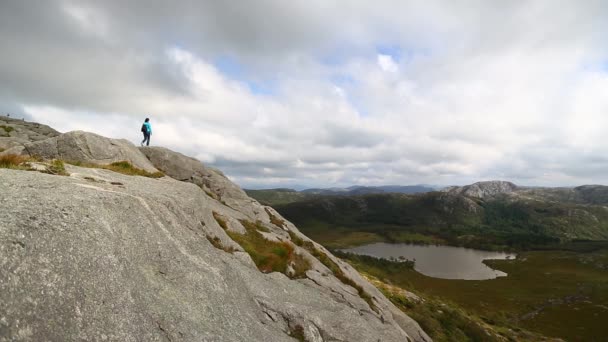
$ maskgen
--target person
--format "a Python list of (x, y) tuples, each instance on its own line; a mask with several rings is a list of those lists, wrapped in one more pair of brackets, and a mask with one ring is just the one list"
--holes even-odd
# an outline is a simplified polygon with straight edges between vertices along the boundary
[(151, 125), (149, 121), (150, 121), (149, 118), (146, 118), (145, 121), (142, 126), (141, 130), (144, 136), (144, 138), (142, 142), (141, 141), (141, 146), (145, 146), (144, 145), (145, 142), (148, 147), (150, 142), (150, 137), (152, 133)]

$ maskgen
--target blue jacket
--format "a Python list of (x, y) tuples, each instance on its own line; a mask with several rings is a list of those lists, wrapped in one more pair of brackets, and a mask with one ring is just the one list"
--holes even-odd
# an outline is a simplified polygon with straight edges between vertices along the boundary
[(144, 124), (146, 127), (148, 134), (151, 134), (152, 132), (151, 126), (149, 122), (144, 122)]

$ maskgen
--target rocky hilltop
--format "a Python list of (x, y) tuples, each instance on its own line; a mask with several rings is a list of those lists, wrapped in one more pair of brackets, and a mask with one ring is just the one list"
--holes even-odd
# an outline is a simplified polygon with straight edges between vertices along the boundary
[(59, 136), (60, 133), (48, 126), (36, 123), (28, 122), (21, 120), (14, 119), (0, 115), (0, 151), (9, 149), (16, 146), (22, 146), (31, 142), (45, 140), (49, 138)]
[(479, 182), (469, 185), (461, 187), (450, 187), (443, 190), (444, 192), (471, 197), (482, 198), (494, 197), (498, 195), (505, 194), (509, 194), (517, 190), (517, 186), (511, 182), (503, 181), (486, 181), (484, 182)]
[[(155, 147), (138, 148), (124, 140), (115, 140), (84, 132), (59, 133), (43, 125), (2, 119), (10, 134), (2, 138), (4, 154), (18, 154), (28, 159), (28, 169), (0, 169), (0, 341), (293, 341), (430, 341), (417, 323), (397, 309), (385, 296), (347, 264), (307, 237), (275, 211), (250, 198), (219, 171), (204, 165), (198, 161), (167, 149)], [(125, 161), (131, 167), (153, 177), (135, 176), (113, 171), (107, 164)], [(60, 175), (48, 173), (51, 167), (66, 167)]]

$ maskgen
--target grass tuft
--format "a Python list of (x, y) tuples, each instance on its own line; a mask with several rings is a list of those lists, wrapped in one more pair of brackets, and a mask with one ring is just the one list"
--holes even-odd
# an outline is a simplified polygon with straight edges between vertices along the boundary
[(45, 173), (53, 174), (54, 175), (69, 176), (70, 174), (66, 171), (64, 162), (61, 160), (53, 160), (47, 167)]
[(265, 208), (265, 210), (269, 216), (270, 218), (271, 223), (278, 227), (283, 228), (285, 228), (285, 221), (281, 219), (276, 216), (267, 208)]
[(217, 223), (225, 230), (229, 229), (228, 228), (226, 220), (218, 213), (214, 211), (212, 212), (213, 216)]

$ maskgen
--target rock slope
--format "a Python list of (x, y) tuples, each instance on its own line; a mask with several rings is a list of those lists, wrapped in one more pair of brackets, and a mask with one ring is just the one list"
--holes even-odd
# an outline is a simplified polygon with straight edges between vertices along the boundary
[[(66, 165), (69, 176), (58, 176), (28, 171), (0, 169), (0, 341), (76, 340), (141, 341), (430, 341), (417, 323), (401, 312), (351, 267), (300, 233), (297, 228), (274, 211), (253, 200), (218, 171), (207, 167), (195, 160), (163, 148), (142, 148), (83, 132), (54, 136), (39, 143), (26, 143), (22, 153), (27, 155), (33, 146), (50, 146), (47, 158), (76, 157), (85, 162), (103, 163), (127, 157), (135, 163), (163, 171), (169, 176), (158, 179), (124, 175), (107, 170)], [(288, 272), (261, 273), (250, 255), (233, 237), (246, 232), (246, 222), (255, 222), (265, 240), (287, 244), (308, 266), (303, 276), (293, 278), (292, 264)], [(99, 146), (108, 147), (107, 151), (96, 151)]]

